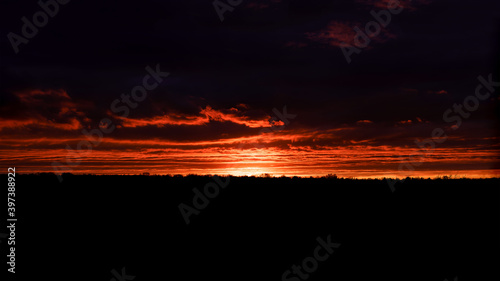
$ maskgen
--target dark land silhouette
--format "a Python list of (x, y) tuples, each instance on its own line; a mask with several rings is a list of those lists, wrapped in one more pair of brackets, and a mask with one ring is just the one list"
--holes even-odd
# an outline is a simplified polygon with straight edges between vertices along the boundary
[[(473, 180), (469, 179), (409, 179), (397, 184), (393, 193), (385, 180), (361, 180), (330, 178), (296, 178), (232, 177), (198, 214), (189, 216), (188, 225), (179, 208), (180, 203), (193, 208), (194, 187), (203, 193), (206, 184), (216, 181), (210, 176), (119, 176), (65, 175), (61, 184), (54, 174), (22, 175), (16, 176), (16, 206), (18, 219), (16, 233), (17, 279), (35, 274), (46, 280), (113, 280), (112, 269), (121, 272), (122, 267), (137, 280), (282, 280), (283, 273), (294, 265), (302, 265), (303, 259), (313, 256), (318, 237), (331, 236), (331, 241), (341, 245), (323, 261), (319, 262), (316, 270), (308, 275), (307, 280), (454, 280), (497, 280), (500, 248), (500, 179)], [(304, 280), (292, 274), (289, 280)], [(6, 241), (2, 238), (1, 248), (6, 247)], [(1, 178), (6, 183), (6, 174)], [(6, 199), (6, 190), (1, 196)]]

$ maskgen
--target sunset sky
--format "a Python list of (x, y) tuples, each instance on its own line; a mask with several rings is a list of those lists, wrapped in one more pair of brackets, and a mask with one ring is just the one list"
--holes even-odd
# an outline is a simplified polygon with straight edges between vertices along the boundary
[[(57, 14), (15, 53), (7, 35), (11, 32), (21, 35), (24, 15), (29, 19), (40, 9), (36, 1), (4, 1), (1, 11), (0, 90), (0, 163), (3, 168), (15, 166), (18, 173), (53, 172), (112, 174), (202, 174), (316, 176), (331, 174), (357, 178), (455, 175), (473, 177), (500, 177), (499, 98), (500, 86), (489, 90), (477, 77), (499, 81), (500, 2), (481, 0), (454, 1), (424, 0), (400, 1), (400, 14), (392, 14), (390, 23), (358, 54), (351, 55), (349, 64), (341, 49), (344, 43), (355, 46), (355, 26), (365, 31), (365, 25), (374, 19), (370, 12), (387, 9), (388, 0), (327, 1), (323, 0), (244, 0), (221, 21), (211, 1), (137, 1), (134, 5), (113, 1), (71, 1), (60, 6)], [(149, 83), (158, 85), (147, 92), (145, 99), (127, 106), (122, 95), (129, 95), (134, 87), (143, 85), (145, 76), (157, 70), (170, 73), (163, 78), (150, 77)], [(481, 92), (491, 94), (464, 117), (454, 111), (448, 115), (453, 121), (443, 119), (444, 113), (474, 96), (478, 85), (483, 85)], [(421, 151), (416, 142), (431, 138), (434, 129), (442, 129), (446, 136), (408, 169), (408, 157)], [(82, 130), (91, 130), (108, 130), (99, 141), (87, 139)], [(83, 140), (93, 142), (92, 151), (77, 150)], [(290, 118), (281, 121), (285, 106)], [(100, 121), (104, 118), (111, 121), (107, 126)]]

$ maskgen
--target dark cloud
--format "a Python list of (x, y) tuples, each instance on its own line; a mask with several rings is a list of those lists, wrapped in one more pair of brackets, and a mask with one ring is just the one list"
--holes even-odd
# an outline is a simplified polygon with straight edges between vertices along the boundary
[[(77, 143), (82, 128), (96, 128), (103, 117), (111, 117), (118, 128), (100, 148), (139, 149), (148, 143), (135, 145), (124, 141), (155, 139), (170, 147), (192, 142), (194, 147), (217, 147), (221, 149), (238, 147), (241, 138), (265, 138), (260, 130), (275, 108), (280, 110), (286, 105), (289, 112), (298, 116), (284, 130), (266, 137), (268, 147), (283, 149), (320, 149), (361, 144), (375, 146), (413, 147), (415, 138), (428, 138), (435, 127), (443, 127), (453, 136), (444, 146), (482, 148), (498, 141), (498, 93), (481, 103), (479, 109), (457, 130), (450, 130), (451, 124), (443, 121), (443, 112), (475, 92), (478, 75), (498, 74), (500, 21), (498, 1), (401, 1), (403, 12), (392, 15), (390, 23), (348, 64), (340, 48), (342, 43), (354, 44), (355, 26), (364, 31), (366, 23), (375, 20), (370, 12), (387, 8), (388, 0), (331, 1), (319, 0), (246, 1), (227, 14), (221, 23), (211, 1), (90, 1), (73, 1), (61, 6), (59, 11), (28, 43), (19, 45), (19, 53), (15, 54), (7, 36), (10, 31), (21, 35), (22, 17), (30, 19), (40, 8), (36, 1), (3, 1), (1, 11), (0, 132), (16, 140), (45, 137), (59, 139), (25, 146), (54, 149), (64, 143)], [(148, 92), (147, 98), (124, 120), (109, 112), (111, 103), (142, 83), (146, 66), (157, 65), (172, 74), (155, 89)], [(220, 140), (231, 142), (223, 145), (200, 143)]]

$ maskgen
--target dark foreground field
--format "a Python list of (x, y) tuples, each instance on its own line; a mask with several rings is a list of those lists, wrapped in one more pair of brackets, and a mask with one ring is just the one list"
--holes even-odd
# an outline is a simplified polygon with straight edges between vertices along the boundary
[[(210, 177), (108, 176), (66, 176), (61, 184), (55, 176), (16, 175), (16, 280), (31, 280), (34, 272), (42, 280), (274, 280), (420, 280), (499, 280), (500, 250), (500, 180), (406, 180), (392, 192), (386, 181), (378, 180), (230, 178), (225, 188), (219, 188), (218, 194), (214, 184), (207, 185), (212, 198), (197, 199), (198, 213), (190, 215), (188, 226), (179, 208), (180, 203), (186, 211), (193, 206), (194, 188), (203, 192), (205, 184), (217, 181)], [(6, 269), (6, 238), (2, 238), (2, 263)], [(1, 193), (2, 202), (6, 202), (7, 190)], [(320, 246), (322, 239), (330, 248)], [(6, 176), (2, 174), (2, 181), (7, 182)], [(222, 186), (227, 178), (221, 178)]]

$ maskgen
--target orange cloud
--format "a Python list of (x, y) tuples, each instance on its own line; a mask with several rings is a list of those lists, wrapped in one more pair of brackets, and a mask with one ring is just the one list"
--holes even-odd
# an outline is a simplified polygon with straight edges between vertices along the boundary
[(252, 119), (247, 116), (241, 116), (237, 114), (241, 111), (233, 107), (225, 112), (221, 110), (216, 110), (209, 106), (208, 106), (200, 110), (199, 115), (189, 115), (173, 113), (167, 115), (138, 119), (130, 118), (126, 118), (118, 116), (112, 116), (123, 121), (122, 126), (125, 127), (134, 127), (152, 126), (161, 127), (169, 125), (177, 126), (182, 125), (187, 125), (191, 126), (208, 124), (211, 121), (226, 122), (230, 122), (243, 125), (252, 128), (270, 127), (271, 125), (269, 121), (270, 116), (266, 116), (265, 118), (257, 119)]
[(14, 109), (10, 108), (6, 108), (4, 116), (0, 116), (0, 130), (8, 128), (21, 128), (25, 127), (42, 128), (50, 128), (62, 130), (76, 130), (82, 128), (80, 120), (90, 121), (80, 109), (81, 106), (72, 100), (65, 90), (47, 90), (33, 89), (23, 91), (15, 92), (14, 95), (19, 101), (19, 107)]
[(398, 126), (399, 125), (411, 124), (412, 122), (412, 120), (405, 120), (397, 122)]
[(307, 38), (314, 41), (326, 43), (330, 45), (340, 47), (342, 43), (347, 43), (352, 45), (355, 34), (353, 27), (360, 24), (356, 23), (348, 23), (336, 21), (331, 21), (325, 28), (317, 32), (307, 32), (306, 35)]
[(360, 124), (373, 124), (373, 121), (367, 120), (360, 120), (355, 123), (357, 124), (359, 125)]
[[(314, 41), (328, 44), (332, 46), (341, 47), (345, 44), (352, 45), (352, 46), (356, 45), (354, 41), (356, 34), (354, 27), (357, 27), (364, 31), (366, 25), (358, 22), (348, 22), (332, 21), (323, 29), (319, 31), (315, 32), (307, 32), (306, 37), (311, 40)], [(381, 43), (385, 42), (390, 39), (397, 37), (391, 33), (385, 28), (381, 27), (380, 33), (378, 36), (370, 37), (370, 40)]]
[(39, 128), (51, 128), (63, 130), (76, 130), (82, 128), (82, 126), (80, 122), (74, 118), (70, 119), (65, 123), (57, 123), (53, 121), (41, 118), (30, 118), (32, 119), (18, 120), (10, 120), (0, 119), (0, 131), (6, 128), (18, 128), (31, 126)]
[[(500, 176), (500, 170), (491, 169), (498, 151), (492, 150), (474, 150), (470, 148), (437, 148), (434, 155), (429, 156), (415, 171), (398, 171), (401, 160), (416, 152), (414, 148), (386, 146), (374, 146), (363, 144), (354, 144), (347, 147), (337, 146), (313, 148), (309, 146), (293, 146), (284, 148), (270, 147), (242, 149), (235, 147), (221, 150), (220, 147), (194, 148), (185, 150), (174, 147), (170, 148), (162, 147), (133, 150), (122, 149), (96, 150), (81, 156), (82, 164), (71, 168), (73, 173), (138, 174), (142, 170), (156, 174), (188, 174), (193, 173), (204, 174), (256, 175), (266, 173), (274, 175), (305, 176), (319, 176), (333, 173), (345, 177), (378, 177), (391, 176), (402, 177), (411, 176), (466, 175), (472, 177), (485, 177)], [(16, 165), (25, 169), (21, 172), (54, 172), (50, 164), (53, 160), (64, 163), (65, 149), (4, 150), (0, 148), (0, 152), (8, 161), (0, 159), (0, 164)]]
[(61, 90), (43, 90), (36, 89), (32, 90), (29, 90), (21, 92), (16, 92), (15, 95), (21, 102), (26, 103), (34, 103), (41, 102), (46, 98), (59, 99), (66, 100), (70, 100), (70, 98), (66, 92), (67, 91)]

